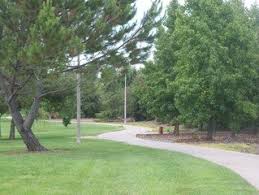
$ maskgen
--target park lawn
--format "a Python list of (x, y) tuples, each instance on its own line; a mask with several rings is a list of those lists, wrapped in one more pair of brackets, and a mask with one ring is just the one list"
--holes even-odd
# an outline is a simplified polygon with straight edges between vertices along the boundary
[[(187, 155), (176, 153), (133, 146), (107, 141), (89, 139), (85, 140), (79, 145), (75, 144), (74, 131), (73, 127), (65, 128), (60, 124), (44, 122), (39, 122), (34, 128), (41, 141), (51, 151), (43, 153), (29, 153), (25, 152), (21, 140), (12, 141), (0, 140), (0, 194), (7, 195), (15, 194), (19, 195), (56, 194), (64, 195), (69, 194), (73, 195), (76, 194), (111, 195), (132, 194), (136, 195), (141, 194), (150, 195), (154, 194), (191, 195), (256, 195), (258, 192), (237, 175), (229, 170), (203, 160), (197, 159)], [(102, 132), (118, 130), (122, 127), (115, 127), (100, 125), (88, 124), (83, 126), (82, 130), (84, 135), (95, 135)], [(4, 129), (9, 126), (5, 121), (3, 125)], [(6, 136), (8, 132), (4, 131)]]
[(197, 145), (205, 147), (216, 148), (226, 150), (239, 152), (255, 154), (259, 154), (258, 148), (258, 144), (254, 144), (240, 143), (203, 143), (199, 144), (199, 143), (195, 145)]

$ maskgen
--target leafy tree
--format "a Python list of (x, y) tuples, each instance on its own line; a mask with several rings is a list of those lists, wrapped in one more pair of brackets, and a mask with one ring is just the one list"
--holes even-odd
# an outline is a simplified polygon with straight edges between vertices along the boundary
[(183, 120), (197, 124), (208, 121), (208, 138), (212, 140), (212, 134), (216, 127), (218, 121), (224, 120), (230, 128), (236, 131), (240, 129), (240, 122), (248, 118), (256, 118), (256, 105), (252, 100), (253, 94), (254, 82), (257, 77), (256, 66), (253, 62), (253, 44), (255, 36), (250, 24), (250, 20), (241, 1), (232, 1), (226, 2), (222, 0), (206, 1), (208, 0), (189, 0), (181, 10), (176, 20), (175, 35), (179, 49), (177, 52), (177, 61), (176, 70), (177, 74), (175, 83), (176, 89), (176, 105), (180, 112)]
[(160, 27), (158, 38), (156, 42), (156, 48), (155, 57), (154, 63), (146, 63), (145, 68), (142, 72), (142, 84), (139, 84), (138, 88), (139, 88), (136, 92), (140, 100), (140, 104), (145, 105), (148, 113), (153, 116), (158, 120), (169, 123), (176, 125), (175, 132), (178, 136), (179, 132), (179, 119), (178, 121), (179, 112), (176, 107), (174, 102), (175, 94), (175, 89), (172, 83), (175, 79), (176, 75), (175, 71), (175, 67), (177, 60), (175, 52), (176, 52), (178, 47), (175, 42), (176, 42), (174, 35), (175, 26), (177, 11), (180, 6), (177, 0), (173, 0), (169, 6), (167, 12), (166, 21), (165, 19), (164, 27)]
[[(255, 31), (256, 35), (256, 40), (254, 43), (254, 51), (253, 53), (255, 61), (255, 64), (259, 64), (259, 26), (259, 7), (256, 3), (252, 5), (249, 11), (249, 17), (251, 18), (253, 30)], [(254, 83), (254, 94), (253, 100), (257, 105), (257, 113), (259, 113), (259, 108), (258, 104), (259, 100), (259, 79), (257, 78)], [(259, 122), (259, 114), (256, 115), (258, 116), (256, 120), (248, 121), (253, 124), (252, 125), (254, 129), (255, 134), (259, 133), (258, 132)], [(259, 74), (259, 70), (257, 67), (257, 74)]]
[[(0, 87), (15, 123), (24, 143), (29, 151), (43, 151), (48, 150), (42, 146), (32, 131), (32, 126), (37, 116), (40, 106), (41, 100), (45, 95), (49, 95), (52, 92), (46, 90), (45, 83), (51, 76), (57, 78), (65, 72), (83, 68), (90, 65), (99, 67), (104, 64), (109, 64), (113, 65), (120, 61), (126, 61), (133, 64), (141, 62), (146, 58), (152, 42), (156, 33), (152, 30), (160, 23), (157, 17), (161, 9), (159, 8), (157, 0), (139, 23), (134, 20), (136, 13), (135, 1), (131, 1), (127, 0), (123, 1), (113, 0), (104, 1), (88, 0), (65, 1), (61, 0), (54, 1), (48, 0), (40, 0), (36, 1), (32, 0), (10, 1), (5, 0), (0, 2), (0, 57), (1, 61), (0, 70)], [(25, 96), (31, 99), (31, 107), (27, 115), (23, 117), (19, 109), (18, 100), (20, 96)], [(80, 53), (85, 55), (84, 63), (77, 66), (68, 66), (71, 58)], [(30, 88), (33, 93), (27, 94), (23, 93), (26, 87)]]

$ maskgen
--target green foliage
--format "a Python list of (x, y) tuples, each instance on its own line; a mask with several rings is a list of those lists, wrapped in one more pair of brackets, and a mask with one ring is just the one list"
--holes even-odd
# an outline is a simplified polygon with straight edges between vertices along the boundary
[[(24, 53), (24, 63), (29, 64), (36, 64), (40, 62), (42, 63), (41, 68), (47, 66), (45, 72), (52, 68), (56, 67), (56, 63), (50, 64), (46, 58), (53, 56), (54, 52), (57, 57), (56, 62), (58, 62), (57, 66), (62, 63), (62, 60), (66, 59), (65, 56), (67, 47), (65, 47), (64, 43), (70, 46), (71, 37), (72, 35), (71, 30), (64, 27), (60, 22), (60, 18), (55, 15), (55, 9), (52, 5), (52, 1), (47, 1), (43, 3), (43, 4), (33, 25), (30, 27), (28, 41), (24, 48), (21, 52)], [(59, 50), (56, 49), (59, 48)]]
[(156, 50), (153, 62), (146, 63), (144, 68), (136, 82), (135, 94), (138, 96), (140, 104), (145, 108), (150, 115), (163, 122), (174, 123), (178, 121), (197, 126), (215, 121), (220, 125), (238, 131), (241, 127), (248, 123), (252, 124), (258, 121), (258, 88), (258, 70), (259, 10), (257, 6), (253, 6), (251, 10), (247, 10), (241, 1), (232, 0), (228, 1), (218, 0), (213, 1), (203, 0), (192, 0), (186, 1), (185, 5), (179, 5), (177, 0), (173, 0), (168, 7), (167, 12), (166, 19), (163, 26), (159, 30), (159, 35), (156, 42)]
[(175, 97), (175, 88), (172, 84), (174, 81), (176, 75), (175, 72), (176, 57), (175, 52), (178, 47), (175, 43), (175, 38), (173, 34), (175, 26), (176, 15), (176, 11), (179, 6), (178, 2), (174, 0), (171, 3), (167, 11), (167, 17), (165, 23), (167, 30), (160, 28), (158, 38), (156, 42), (156, 47), (155, 58), (154, 63), (146, 63), (145, 68), (142, 72), (139, 77), (140, 77), (135, 89), (136, 96), (139, 98), (139, 104), (146, 108), (147, 112), (152, 116), (160, 121), (170, 123), (174, 123), (178, 121), (179, 112), (175, 105), (174, 99)]
[(69, 127), (67, 126), (71, 124), (71, 118), (68, 116), (64, 116), (62, 122), (65, 127)]
[(177, 76), (175, 81), (176, 91), (176, 104), (184, 120), (189, 120), (194, 123), (198, 124), (213, 118), (217, 120), (226, 120), (230, 127), (237, 128), (245, 117), (251, 118), (255, 118), (256, 108), (252, 99), (255, 86), (254, 82), (257, 77), (256, 68), (258, 67), (253, 62), (252, 54), (253, 52), (254, 32), (251, 27), (251, 24), (244, 7), (239, 1), (224, 2), (220, 0), (214, 1), (197, 0), (193, 1), (187, 1), (186, 5), (182, 8), (176, 22), (175, 35), (179, 49), (177, 52), (177, 61), (176, 68)]
[[(31, 74), (33, 71), (37, 78), (45, 78), (50, 70), (58, 70), (64, 67), (64, 63), (68, 60), (66, 55), (70, 47), (74, 47), (74, 43), (77, 38), (73, 33), (72, 29), (67, 28), (62, 22), (62, 19), (57, 14), (57, 7), (54, 7), (52, 1), (21, 1), (18, 3), (13, 3), (9, 1), (2, 1), (0, 5), (1, 12), (0, 17), (0, 27), (2, 36), (0, 40), (1, 44), (0, 52), (1, 54), (1, 61), (6, 63), (1, 63), (1, 68), (6, 67), (4, 72), (6, 75), (9, 69), (10, 75), (14, 71), (15, 67), (19, 67), (19, 75), (20, 79), (24, 79), (25, 74)], [(12, 61), (8, 60), (12, 55)], [(31, 9), (35, 11), (31, 13)]]

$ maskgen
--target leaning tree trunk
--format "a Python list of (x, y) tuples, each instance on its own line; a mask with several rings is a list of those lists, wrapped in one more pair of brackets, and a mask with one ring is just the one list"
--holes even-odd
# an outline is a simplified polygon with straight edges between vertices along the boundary
[(207, 139), (211, 141), (212, 139), (213, 141), (213, 135), (216, 129), (216, 120), (213, 118), (212, 117), (209, 121), (208, 126), (207, 135)]
[(47, 151), (47, 149), (43, 146), (40, 143), (37, 138), (34, 134), (31, 129), (34, 121), (38, 112), (38, 111), (40, 104), (40, 100), (37, 98), (35, 98), (33, 104), (32, 104), (30, 112), (27, 117), (26, 120), (24, 120), (19, 110), (18, 105), (14, 97), (8, 104), (9, 106), (10, 111), (16, 127), (19, 133), (29, 152), (38, 152)]
[(40, 99), (42, 96), (42, 84), (40, 80), (37, 80), (36, 91), (35, 97), (29, 113), (25, 120), (24, 119), (19, 110), (19, 108), (17, 100), (17, 89), (14, 84), (10, 86), (9, 80), (0, 72), (0, 88), (4, 95), (5, 100), (8, 106), (16, 127), (20, 135), (28, 150), (28, 151), (35, 152), (47, 151), (47, 149), (41, 145), (37, 138), (36, 137), (33, 133), (31, 129), (34, 122), (38, 113), (38, 112), (40, 105)]
[(19, 114), (18, 116), (17, 113), (12, 113), (13, 118), (14, 120), (15, 126), (16, 126), (18, 131), (21, 136), (21, 137), (29, 152), (38, 152), (47, 151), (47, 149), (41, 145), (37, 138), (32, 131), (31, 128), (27, 128), (24, 124), (22, 119)]
[(14, 140), (15, 138), (15, 124), (13, 118), (11, 121), (10, 127), (9, 140)]
[(47, 149), (41, 145), (37, 138), (36, 137), (33, 133), (31, 129), (24, 129), (24, 128), (20, 131), (19, 132), (25, 144), (26, 145), (29, 152), (40, 152), (47, 151)]

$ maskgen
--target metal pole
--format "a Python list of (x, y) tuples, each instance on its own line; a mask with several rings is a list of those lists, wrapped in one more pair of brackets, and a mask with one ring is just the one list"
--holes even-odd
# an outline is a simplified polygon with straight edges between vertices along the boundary
[(125, 73), (125, 82), (124, 97), (124, 123), (126, 126), (127, 122), (127, 76)]
[[(80, 144), (81, 140), (80, 141), (81, 133), (80, 129), (81, 127), (81, 123), (80, 125), (81, 121), (81, 91), (80, 86), (81, 80), (81, 76), (79, 72), (77, 72), (77, 143)], [(80, 66), (80, 55), (78, 55), (78, 66)]]

